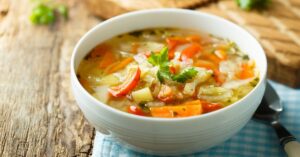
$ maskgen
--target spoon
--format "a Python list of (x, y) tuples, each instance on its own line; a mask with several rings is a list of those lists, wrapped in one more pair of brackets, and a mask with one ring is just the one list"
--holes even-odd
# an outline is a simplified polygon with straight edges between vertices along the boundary
[(285, 127), (280, 124), (279, 119), (279, 115), (283, 110), (283, 108), (280, 99), (278, 95), (272, 86), (267, 82), (265, 93), (261, 103), (255, 113), (254, 116), (255, 119), (261, 120), (271, 125), (274, 129), (275, 130), (280, 142), (281, 146), (282, 146), (289, 157), (300, 157), (300, 144), (292, 134), (288, 132), (288, 131)]

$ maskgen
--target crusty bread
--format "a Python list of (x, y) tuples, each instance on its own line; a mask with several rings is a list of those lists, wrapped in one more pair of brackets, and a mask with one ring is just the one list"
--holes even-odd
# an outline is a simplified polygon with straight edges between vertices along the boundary
[(213, 0), (86, 0), (88, 8), (92, 13), (105, 19), (127, 12), (138, 10), (148, 9), (155, 8), (194, 8), (202, 4), (212, 1)]

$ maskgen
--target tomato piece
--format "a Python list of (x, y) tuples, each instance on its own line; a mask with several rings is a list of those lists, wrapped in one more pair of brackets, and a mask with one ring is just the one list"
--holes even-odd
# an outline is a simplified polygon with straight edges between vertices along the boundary
[(127, 112), (129, 113), (137, 115), (144, 116), (145, 115), (143, 111), (140, 107), (134, 105), (130, 105), (129, 107), (128, 105)]
[(174, 66), (170, 66), (170, 68), (169, 68), (171, 73), (174, 74), (176, 74), (176, 68)]
[(203, 112), (204, 111), (206, 113), (221, 109), (222, 108), (224, 107), (220, 104), (218, 103), (211, 103), (204, 101), (202, 101)]
[(201, 51), (202, 48), (200, 44), (196, 43), (192, 43), (191, 45), (184, 49), (181, 53), (181, 59), (183, 60), (187, 58), (191, 58), (196, 54)]
[(141, 72), (139, 66), (137, 69), (133, 68), (129, 70), (128, 74), (125, 80), (121, 85), (109, 88), (108, 90), (111, 95), (115, 97), (117, 97), (124, 96), (134, 89), (138, 83), (140, 79), (140, 76)]

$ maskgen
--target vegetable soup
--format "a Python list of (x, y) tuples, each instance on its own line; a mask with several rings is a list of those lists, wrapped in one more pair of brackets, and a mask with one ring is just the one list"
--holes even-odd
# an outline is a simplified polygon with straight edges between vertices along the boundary
[(80, 82), (85, 89), (98, 100), (110, 106), (122, 111), (141, 116), (169, 118), (185, 117), (199, 115), (218, 110), (231, 104), (237, 101), (249, 93), (256, 85), (259, 79), (255, 63), (248, 55), (242, 52), (234, 42), (207, 34), (191, 30), (168, 28), (154, 28), (127, 33), (117, 36), (98, 45), (82, 60), (77, 71), (77, 75)]

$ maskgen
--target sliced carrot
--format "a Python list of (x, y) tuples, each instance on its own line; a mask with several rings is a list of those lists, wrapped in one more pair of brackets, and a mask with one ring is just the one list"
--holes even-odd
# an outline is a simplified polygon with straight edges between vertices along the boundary
[(192, 43), (191, 45), (184, 49), (181, 53), (181, 59), (183, 60), (187, 58), (191, 58), (195, 56), (194, 55), (201, 51), (202, 48), (200, 44), (196, 43)]
[(187, 102), (180, 105), (172, 106), (153, 107), (150, 108), (151, 115), (154, 117), (168, 118), (185, 117), (191, 116), (198, 115), (202, 114), (203, 112), (202, 106), (200, 100), (194, 100), (196, 101)]
[(213, 62), (218, 65), (221, 61), (221, 59), (220, 59), (214, 54), (209, 54), (211, 55), (207, 55), (208, 59), (212, 61)]
[(115, 97), (119, 97), (124, 96), (134, 89), (138, 83), (140, 79), (140, 74), (141, 72), (139, 66), (136, 70), (135, 68), (129, 70), (129, 71), (125, 80), (121, 85), (109, 88), (108, 90), (111, 95)]
[(105, 44), (101, 44), (99, 45), (93, 49), (90, 55), (91, 59), (92, 58), (103, 56), (109, 51), (111, 50), (111, 47), (109, 45)]
[(217, 68), (217, 64), (216, 66), (213, 62), (210, 61), (197, 59), (194, 63), (194, 66), (200, 67), (208, 69), (211, 69), (212, 70)]
[(112, 66), (110, 66), (105, 70), (105, 74), (106, 73), (108, 74), (113, 73), (124, 68), (125, 67), (130, 63), (134, 60), (133, 59), (132, 57), (127, 57), (129, 58), (126, 58), (121, 61), (116, 63)]
[(115, 55), (111, 52), (109, 51), (107, 51), (102, 58), (99, 64), (99, 68), (103, 69), (107, 67), (116, 61)]
[(254, 77), (254, 73), (253, 68), (254, 66), (250, 64), (249, 63), (252, 63), (250, 62), (248, 63), (247, 63), (242, 64), (241, 69), (241, 70), (238, 74), (237, 72), (237, 77), (241, 79), (247, 79), (253, 77)]
[(219, 49), (214, 52), (217, 57), (222, 60), (226, 60), (227, 58), (227, 52), (226, 54), (225, 50), (221, 49)]

